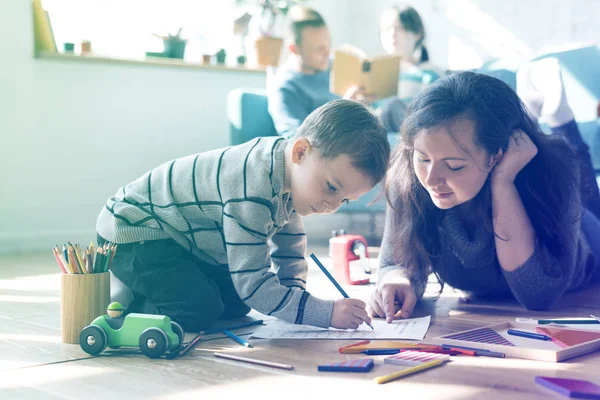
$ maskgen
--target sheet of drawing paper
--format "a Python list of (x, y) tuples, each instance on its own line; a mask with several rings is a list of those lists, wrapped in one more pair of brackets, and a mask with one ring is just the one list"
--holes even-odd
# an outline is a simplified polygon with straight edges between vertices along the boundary
[(270, 321), (255, 331), (251, 337), (269, 339), (329, 339), (334, 340), (353, 339), (400, 339), (423, 340), (430, 324), (430, 316), (425, 317), (399, 320), (396, 320), (388, 324), (384, 319), (372, 319), (374, 331), (365, 324), (361, 325), (357, 330), (322, 329), (317, 327), (304, 325), (298, 325), (279, 320)]

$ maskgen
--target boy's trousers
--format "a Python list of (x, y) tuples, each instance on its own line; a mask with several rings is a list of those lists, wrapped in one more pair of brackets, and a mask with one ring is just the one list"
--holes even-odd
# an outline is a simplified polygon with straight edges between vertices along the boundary
[[(134, 299), (127, 309), (127, 313), (133, 312), (166, 315), (179, 324), (188, 332), (198, 332), (210, 326), (219, 318), (235, 318), (244, 316), (251, 310), (239, 297), (233, 285), (228, 265), (211, 265), (202, 262), (172, 239), (119, 244), (111, 265), (111, 273), (125, 285), (132, 290)], [(99, 245), (106, 241), (98, 235)]]

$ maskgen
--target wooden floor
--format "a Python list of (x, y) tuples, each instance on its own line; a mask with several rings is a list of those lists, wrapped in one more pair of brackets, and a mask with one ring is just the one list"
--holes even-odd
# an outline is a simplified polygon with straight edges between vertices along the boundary
[[(182, 358), (174, 360), (151, 360), (135, 351), (114, 351), (98, 357), (88, 357), (77, 345), (61, 344), (59, 322), (60, 281), (52, 255), (48, 252), (0, 258), (0, 397), (8, 399), (126, 399), (149, 398), (176, 399), (184, 398), (203, 399), (239, 398), (313, 399), (332, 398), (400, 396), (404, 399), (549, 399), (562, 397), (535, 384), (534, 377), (539, 375), (586, 379), (600, 384), (600, 353), (589, 354), (562, 363), (471, 357), (454, 357), (451, 364), (383, 385), (376, 385), (371, 378), (394, 371), (393, 366), (382, 364), (381, 358), (376, 359), (376, 368), (367, 374), (317, 373), (317, 364), (356, 358), (356, 355), (340, 355), (336, 349), (349, 341), (317, 341), (253, 340), (254, 349), (247, 349), (219, 335), (213, 336)], [(556, 311), (543, 313), (529, 313), (511, 301), (489, 302), (464, 301), (453, 289), (446, 290), (439, 300), (426, 299), (417, 308), (415, 316), (432, 315), (432, 323), (426, 338), (523, 317), (585, 316), (600, 312), (600, 287), (594, 287), (566, 296)], [(286, 371), (216, 359), (211, 354), (216, 350), (294, 365), (295, 371)], [(322, 298), (336, 298), (336, 292), (313, 265), (309, 275), (309, 291)], [(367, 286), (347, 287), (350, 296), (366, 299), (372, 287)]]

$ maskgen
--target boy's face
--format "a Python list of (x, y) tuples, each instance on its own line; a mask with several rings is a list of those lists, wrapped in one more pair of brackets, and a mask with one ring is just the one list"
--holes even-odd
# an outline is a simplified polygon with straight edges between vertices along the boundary
[(293, 207), (299, 215), (304, 216), (315, 214), (330, 214), (337, 210), (345, 201), (354, 201), (374, 187), (374, 183), (370, 177), (352, 165), (349, 157), (345, 155), (340, 155), (333, 159), (324, 159), (318, 150), (312, 147), (308, 139), (300, 138), (293, 143), (290, 176)]
[(328, 28), (325, 26), (320, 27), (307, 27), (302, 30), (301, 35), (301, 44), (298, 46), (293, 45), (294, 49), (292, 51), (296, 53), (302, 60), (303, 67), (306, 71), (315, 72), (328, 70), (330, 61), (329, 59), (330, 55), (331, 40)]

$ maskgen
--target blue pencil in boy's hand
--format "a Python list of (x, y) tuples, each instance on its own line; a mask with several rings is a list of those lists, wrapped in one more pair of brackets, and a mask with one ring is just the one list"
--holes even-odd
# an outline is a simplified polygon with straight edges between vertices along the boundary
[[(335, 279), (318, 259), (314, 253), (313, 254), (312, 252), (310, 256), (317, 265), (343, 296), (345, 298), (349, 298), (349, 296), (348, 295)], [(369, 323), (365, 321), (366, 324), (373, 330), (374, 330), (373, 326)]]

